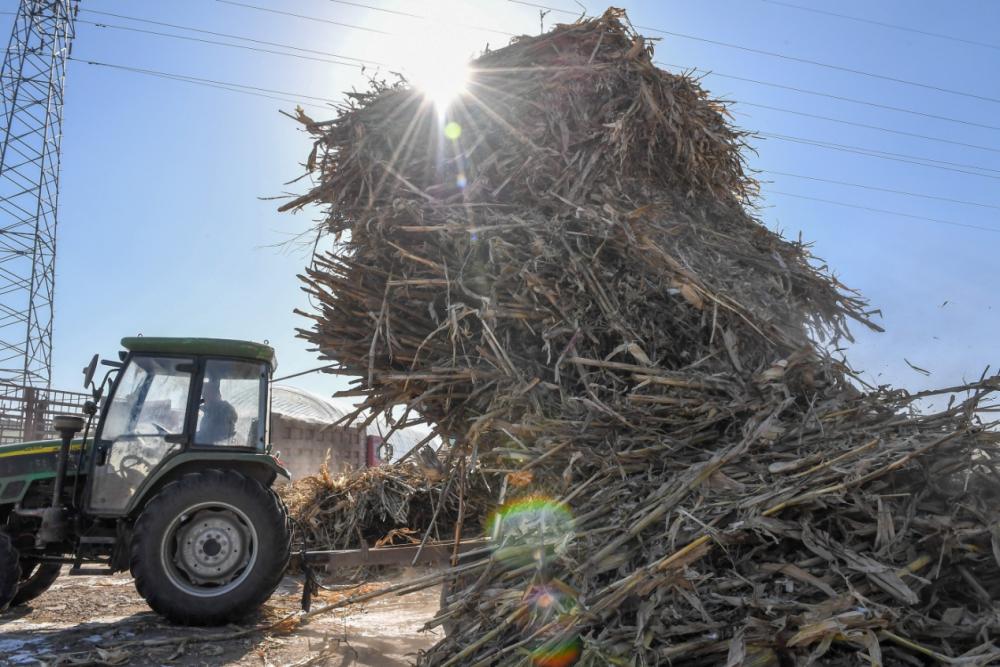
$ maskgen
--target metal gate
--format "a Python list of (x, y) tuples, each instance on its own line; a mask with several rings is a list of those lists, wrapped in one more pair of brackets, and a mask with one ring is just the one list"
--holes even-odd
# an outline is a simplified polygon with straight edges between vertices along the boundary
[(52, 428), (52, 417), (58, 414), (82, 414), (83, 403), (92, 397), (86, 393), (39, 388), (0, 382), (0, 444), (6, 444), (27, 441), (59, 438)]

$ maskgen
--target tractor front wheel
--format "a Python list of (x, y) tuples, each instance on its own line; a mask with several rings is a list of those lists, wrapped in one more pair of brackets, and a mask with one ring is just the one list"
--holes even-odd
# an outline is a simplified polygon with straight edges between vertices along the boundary
[(255, 481), (237, 472), (212, 469), (187, 475), (163, 487), (147, 504), (136, 523), (132, 539), (130, 567), (137, 589), (153, 610), (175, 622), (187, 625), (218, 625), (228, 623), (253, 612), (270, 596), (279, 583), (287, 566), (290, 552), (290, 535), (284, 511), (276, 495)]
[(0, 612), (5, 611), (11, 603), (17, 592), (20, 576), (19, 555), (7, 533), (0, 532)]

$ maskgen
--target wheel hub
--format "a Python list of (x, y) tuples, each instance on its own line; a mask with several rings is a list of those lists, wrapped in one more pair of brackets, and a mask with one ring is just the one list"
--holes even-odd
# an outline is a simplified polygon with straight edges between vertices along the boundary
[(246, 527), (233, 512), (226, 510), (215, 510), (205, 509), (182, 519), (183, 524), (176, 534), (176, 548), (174, 561), (178, 568), (196, 585), (223, 585), (233, 580), (250, 560), (252, 541)]

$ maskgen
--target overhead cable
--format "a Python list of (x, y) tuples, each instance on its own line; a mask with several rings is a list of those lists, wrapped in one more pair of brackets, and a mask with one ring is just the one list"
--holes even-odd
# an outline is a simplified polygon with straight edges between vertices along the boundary
[(1000, 170), (978, 165), (968, 165), (961, 163), (948, 162), (920, 156), (895, 153), (874, 149), (788, 135), (766, 132), (757, 132), (754, 136), (781, 141), (805, 145), (897, 162), (996, 180), (1000, 180)]
[(948, 40), (970, 45), (1000, 50), (1000, 44), (984, 42), (947, 34), (929, 31), (881, 21), (839, 13), (827, 10), (790, 3), (777, 0), (762, 0), (763, 2), (803, 11), (810, 12), (843, 19), (921, 35), (941, 39)]
[(229, 82), (190, 76), (186, 75), (147, 69), (71, 56), (69, 60), (88, 65), (178, 81), (260, 97), (318, 108), (330, 111), (330, 106), (301, 102), (299, 98), (328, 101), (332, 103), (336, 101), (296, 93)]
[[(767, 50), (667, 30), (650, 26), (636, 25), (638, 29), (700, 42), (770, 57), (857, 75), (935, 91), (947, 94), (965, 97), (993, 103), (1000, 104), (999, 98), (944, 87), (936, 85), (834, 64)], [(560, 13), (579, 16), (581, 13), (521, 0), (506, 0), (508, 2)]]
[(1000, 153), (1000, 148), (951, 140), (944, 138), (899, 130), (826, 116), (781, 107), (748, 102), (740, 101), (735, 104), (784, 113), (857, 127), (883, 132), (954, 145), (997, 153)]
[(972, 201), (912, 192), (870, 185), (806, 175), (767, 169), (762, 169), (757, 173), (763, 173), (837, 185), (842, 186), (863, 189), (912, 197), (992, 209), (1000, 210), (1000, 205), (991, 204)]
[[(174, 24), (168, 24), (141, 18), (118, 15), (123, 19), (166, 26), (176, 29), (222, 37), (242, 41), (273, 46), (303, 53), (308, 53), (326, 56), (341, 60), (331, 60), (306, 56), (235, 44), (176, 34), (150, 30), (129, 26), (89, 21), (78, 19), (78, 22), (101, 28), (113, 29), (198, 42), (216, 45), (300, 58), (335, 64), (347, 65), (360, 68), (365, 65), (386, 66), (386, 64), (378, 61), (357, 58), (334, 53), (302, 48), (287, 44), (266, 41), (248, 37), (205, 30), (193, 27)], [(355, 62), (342, 62), (347, 60)]]
[(1000, 228), (989, 227), (924, 216), (910, 214), (903, 212), (854, 204), (836, 200), (827, 199), (775, 190), (769, 190), (770, 193), (806, 200), (830, 204), (849, 208), (919, 220), (938, 224), (972, 229), (996, 233), (1000, 233)]
[(725, 73), (712, 69), (707, 69), (655, 61), (655, 64), (665, 67), (671, 67), (679, 70), (698, 73), (704, 75), (730, 79), (805, 94), (896, 112), (909, 114), (927, 118), (991, 130), (1000, 131), (1000, 126), (919, 111), (915, 109), (895, 106), (824, 92), (797, 87), (784, 84)]

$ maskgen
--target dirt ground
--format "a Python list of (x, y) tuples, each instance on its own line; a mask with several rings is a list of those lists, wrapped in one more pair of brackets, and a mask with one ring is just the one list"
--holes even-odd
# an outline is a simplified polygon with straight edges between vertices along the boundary
[[(301, 581), (288, 576), (259, 614), (245, 621), (245, 626), (207, 629), (172, 626), (148, 609), (127, 575), (103, 576), (67, 576), (64, 572), (51, 589), (34, 601), (0, 615), (0, 665), (258, 665), (349, 665), (361, 667), (399, 667), (413, 663), (418, 651), (432, 645), (441, 635), (440, 627), (422, 633), (421, 628), (438, 610), (440, 588), (434, 587), (401, 597), (389, 596), (315, 617), (309, 624), (290, 633), (267, 636), (256, 634), (227, 640), (202, 643), (184, 642), (205, 634), (239, 631), (243, 627), (271, 623), (300, 606)], [(426, 574), (410, 570), (368, 580), (363, 590), (371, 590)], [(321, 594), (313, 606), (324, 604), (323, 596), (338, 600), (343, 594)], [(137, 639), (154, 644), (137, 645)]]

